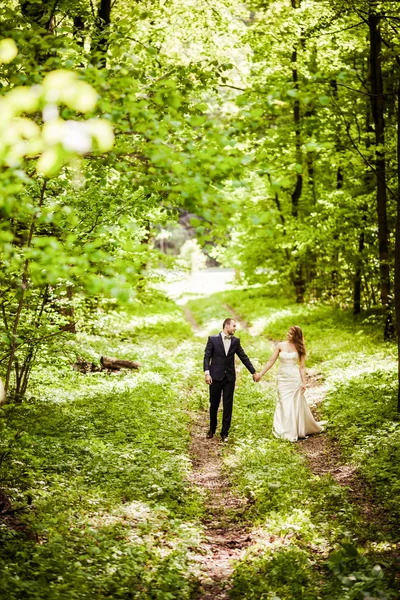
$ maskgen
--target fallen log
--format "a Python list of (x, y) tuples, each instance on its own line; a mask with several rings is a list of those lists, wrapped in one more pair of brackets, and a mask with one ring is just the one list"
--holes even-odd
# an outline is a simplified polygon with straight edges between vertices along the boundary
[(87, 361), (84, 359), (80, 357), (79, 356), (73, 366), (74, 370), (82, 373), (97, 372), (102, 371), (102, 367), (92, 362)]
[(135, 369), (139, 369), (141, 365), (134, 361), (120, 359), (103, 356), (101, 356), (100, 363), (104, 368), (114, 370), (118, 370), (122, 368)]

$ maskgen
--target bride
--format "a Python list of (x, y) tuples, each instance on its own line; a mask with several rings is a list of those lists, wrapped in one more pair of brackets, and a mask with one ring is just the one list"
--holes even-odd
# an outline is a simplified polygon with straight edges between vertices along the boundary
[(287, 342), (281, 342), (277, 345), (273, 354), (260, 373), (260, 378), (273, 366), (279, 356), (280, 361), (277, 378), (278, 392), (278, 400), (275, 411), (273, 425), (273, 432), (276, 437), (294, 442), (311, 434), (320, 433), (323, 429), (322, 425), (315, 421), (308, 405), (304, 394), (305, 388), (305, 360), (306, 352), (303, 333), (300, 327), (294, 325), (288, 329)]

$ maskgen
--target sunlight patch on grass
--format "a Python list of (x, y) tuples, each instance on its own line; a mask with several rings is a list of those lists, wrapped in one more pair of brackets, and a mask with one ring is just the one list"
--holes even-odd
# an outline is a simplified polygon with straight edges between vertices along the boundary
[(323, 366), (329, 370), (329, 374), (326, 380), (326, 384), (329, 390), (337, 386), (362, 376), (366, 377), (380, 372), (384, 372), (388, 374), (396, 372), (397, 364), (393, 359), (375, 357), (372, 362), (370, 355), (366, 355), (359, 353), (354, 355), (354, 360), (350, 365), (343, 367), (338, 366), (338, 362), (340, 363), (337, 358), (333, 361), (334, 365), (331, 369), (330, 364), (327, 360)]

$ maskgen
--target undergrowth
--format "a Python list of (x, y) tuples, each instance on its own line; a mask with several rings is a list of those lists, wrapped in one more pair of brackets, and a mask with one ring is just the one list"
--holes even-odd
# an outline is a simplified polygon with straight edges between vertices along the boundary
[[(144, 304), (135, 303), (123, 311), (104, 306), (89, 318), (80, 334), (70, 340), (50, 362), (43, 355), (34, 375), (34, 387), (31, 398), (22, 404), (4, 406), (1, 415), (1, 487), (9, 496), (13, 509), (22, 508), (17, 521), (4, 521), (0, 529), (0, 597), (8, 600), (33, 599), (154, 599), (189, 598), (198, 583), (191, 556), (192, 550), (199, 543), (200, 529), (197, 523), (202, 511), (202, 504), (196, 491), (187, 486), (187, 475), (190, 470), (188, 420), (182, 394), (182, 373), (190, 369), (191, 331), (177, 306), (154, 293)], [(137, 360), (143, 364), (139, 372), (79, 374), (71, 369), (71, 362), (77, 354), (96, 362), (102, 354)]]
[(235, 569), (231, 596), (235, 599), (315, 600), (320, 599), (349, 600), (397, 598), (398, 584), (395, 580), (395, 563), (396, 523), (399, 507), (397, 502), (400, 456), (398, 418), (395, 411), (395, 347), (381, 340), (381, 330), (369, 319), (354, 320), (352, 315), (321, 305), (300, 306), (284, 298), (270, 298), (259, 289), (220, 293), (208, 298), (191, 300), (187, 306), (206, 333), (218, 333), (224, 318), (236, 313), (249, 329), (238, 331), (243, 346), (258, 370), (272, 354), (274, 341), (285, 339), (287, 329), (294, 324), (301, 326), (305, 334), (308, 352), (307, 365), (323, 375), (328, 394), (319, 410), (323, 419), (329, 419), (327, 434), (339, 442), (344, 459), (355, 464), (378, 502), (388, 511), (387, 519), (393, 526), (380, 529), (380, 524), (367, 524), (347, 493), (330, 475), (313, 475), (295, 445), (277, 440), (272, 436), (272, 421), (276, 398), (273, 370), (260, 385), (254, 384), (239, 362), (239, 384), (235, 396), (231, 447), (225, 452), (225, 466), (237, 490), (248, 497), (248, 517), (260, 526), (260, 542), (250, 548)]

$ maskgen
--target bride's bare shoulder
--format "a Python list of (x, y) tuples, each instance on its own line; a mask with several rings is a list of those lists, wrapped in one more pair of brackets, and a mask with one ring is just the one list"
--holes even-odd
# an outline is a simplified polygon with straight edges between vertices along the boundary
[(281, 341), (283, 342), (279, 342), (276, 346), (276, 348), (280, 351), (286, 350), (285, 349), (285, 342)]

